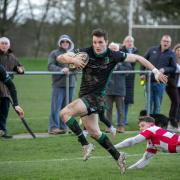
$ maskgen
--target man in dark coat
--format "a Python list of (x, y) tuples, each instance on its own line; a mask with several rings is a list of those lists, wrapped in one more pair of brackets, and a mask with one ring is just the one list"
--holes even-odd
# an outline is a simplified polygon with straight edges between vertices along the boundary
[[(22, 66), (20, 64), (10, 48), (10, 41), (9, 39), (5, 37), (1, 37), (0, 40), (0, 65), (2, 65), (5, 69), (7, 71), (15, 71), (20, 74), (24, 72), (24, 70)], [(3, 133), (4, 131), (4, 136), (5, 138), (9, 138), (13, 137), (7, 134), (6, 123), (8, 115), (10, 103), (10, 94), (8, 89), (6, 85), (2, 82), (0, 82), (0, 129)]]

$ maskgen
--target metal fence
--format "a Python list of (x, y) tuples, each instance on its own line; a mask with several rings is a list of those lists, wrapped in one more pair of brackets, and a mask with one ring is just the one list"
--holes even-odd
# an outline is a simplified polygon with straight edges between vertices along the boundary
[[(132, 71), (113, 71), (113, 74), (140, 74), (142, 73), (146, 75), (147, 77), (146, 86), (145, 84), (146, 88), (146, 104), (145, 102), (147, 111), (148, 115), (150, 112), (150, 94), (151, 78), (151, 73), (153, 72), (149, 71), (143, 71), (136, 70)], [(25, 70), (24, 75), (57, 75), (55, 74), (60, 75), (65, 75), (64, 73), (58, 71), (54, 72), (44, 71), (26, 71)], [(82, 72), (73, 72), (75, 73), (70, 72), (69, 74), (66, 74), (66, 103), (67, 105), (69, 102), (69, 75), (72, 74), (82, 74)], [(14, 72), (9, 72), (10, 74), (14, 74)]]

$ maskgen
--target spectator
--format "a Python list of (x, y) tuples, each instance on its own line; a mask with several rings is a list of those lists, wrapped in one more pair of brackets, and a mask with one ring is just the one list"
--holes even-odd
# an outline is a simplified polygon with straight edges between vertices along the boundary
[[(69, 72), (69, 69), (67, 64), (63, 64), (57, 61), (56, 60), (57, 56), (58, 56), (67, 52), (73, 52), (74, 48), (74, 44), (71, 39), (70, 36), (66, 35), (61, 35), (58, 41), (58, 48), (54, 50), (49, 54), (48, 61), (48, 70), (51, 71), (59, 71), (65, 74), (61, 75), (52, 75), (52, 89), (51, 106), (51, 110), (49, 120), (49, 127), (48, 132), (51, 134), (62, 134), (66, 133), (67, 129), (66, 125), (64, 123), (60, 118), (59, 116), (59, 112), (66, 104), (66, 76)], [(74, 93), (74, 92), (76, 81), (76, 76), (72, 73), (69, 77), (69, 100), (71, 103)]]
[[(134, 88), (135, 74), (131, 73), (126, 75), (126, 95), (124, 101), (124, 124), (127, 125), (128, 125), (128, 114), (129, 106), (130, 104), (134, 104)], [(139, 53), (138, 52), (137, 48), (134, 45), (134, 38), (131, 36), (126, 36), (124, 39), (122, 48), (120, 50), (126, 53), (135, 54)], [(131, 63), (131, 69), (128, 70), (134, 70), (135, 68), (135, 62), (131, 62), (130, 65)]]
[[(6, 37), (1, 37), (0, 40), (0, 65), (2, 65), (4, 67), (5, 71), (15, 71), (20, 74), (24, 73), (24, 68), (20, 64), (10, 48), (10, 40)], [(7, 120), (10, 104), (10, 93), (6, 85), (1, 81), (0, 82), (0, 131), (3, 132), (3, 137), (9, 139), (7, 138), (12, 138), (12, 136), (8, 135), (6, 126)]]
[[(170, 99), (171, 105), (170, 104), (169, 117), (169, 123), (167, 129), (171, 131), (175, 131), (176, 133), (178, 126), (176, 118), (178, 110), (178, 107), (180, 102), (178, 94), (177, 82), (176, 81), (176, 76), (175, 72), (169, 75), (167, 84), (166, 88), (166, 92)], [(174, 51), (175, 53), (175, 50)]]
[[(5, 84), (8, 89), (12, 100), (12, 104), (15, 110), (19, 115), (22, 119), (24, 116), (24, 112), (22, 108), (18, 105), (17, 92), (15, 86), (10, 77), (8, 73), (7, 75), (7, 73), (2, 65), (0, 65), (0, 81), (4, 84)], [(5, 131), (0, 130), (0, 137), (4, 138), (8, 138), (4, 132)]]
[[(116, 118), (117, 126), (117, 132), (122, 133), (125, 131), (124, 126), (124, 98), (126, 94), (125, 79), (125, 74), (112, 74), (111, 78), (108, 84), (106, 91), (106, 103), (108, 104), (107, 113), (107, 118), (112, 124), (112, 116), (113, 102), (117, 103), (116, 104), (117, 114), (117, 120)], [(131, 69), (131, 66), (129, 62), (120, 62), (115, 66), (114, 70), (116, 71), (120, 71), (127, 70)], [(114, 43), (111, 43), (109, 46), (110, 49), (114, 51), (119, 51), (119, 45)]]
[[(145, 58), (151, 62), (157, 69), (164, 74), (169, 75), (175, 72), (176, 68), (175, 56), (174, 52), (170, 49), (171, 43), (171, 37), (168, 35), (163, 35), (160, 42), (160, 46), (153, 47), (149, 49), (145, 55)], [(158, 83), (155, 79), (153, 75), (151, 77), (151, 87), (150, 94), (151, 92), (150, 103), (150, 114), (159, 114), (162, 100), (165, 88), (165, 84), (161, 83)], [(141, 75), (141, 80), (145, 80), (145, 75)], [(143, 70), (146, 68), (142, 67), (141, 69)]]
[[(177, 85), (178, 97), (179, 105), (178, 103), (178, 108), (176, 116), (177, 124), (178, 122), (178, 127), (177, 131), (180, 132), (180, 74), (178, 74), (176, 75), (177, 79), (177, 83), (176, 81)], [(177, 44), (173, 49), (176, 55), (176, 59), (177, 71), (175, 72), (180, 73), (180, 44)], [(176, 99), (175, 101), (177, 101)]]

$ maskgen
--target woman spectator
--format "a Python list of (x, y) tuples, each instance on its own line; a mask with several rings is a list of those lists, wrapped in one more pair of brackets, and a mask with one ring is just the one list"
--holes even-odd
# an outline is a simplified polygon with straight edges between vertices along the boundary
[[(176, 45), (175, 45), (174, 49), (173, 49), (176, 55), (176, 59), (177, 67), (176, 72), (179, 73), (180, 73), (180, 43)], [(178, 126), (178, 127), (177, 131), (180, 132), (180, 103), (178, 106), (177, 115), (176, 113), (176, 118)], [(177, 79), (177, 85), (178, 97), (179, 103), (180, 101), (180, 74), (178, 74), (176, 75)]]
[[(124, 124), (127, 125), (128, 123), (128, 112), (129, 106), (130, 104), (134, 104), (134, 88), (135, 74), (128, 74), (126, 77), (126, 95), (124, 101)], [(122, 48), (120, 50), (127, 53), (131, 53), (136, 54), (138, 52), (136, 47), (134, 45), (134, 38), (131, 36), (126, 36), (124, 39)], [(133, 62), (134, 63), (130, 63), (132, 67), (131, 71), (132, 70), (136, 69), (135, 68), (135, 63)]]

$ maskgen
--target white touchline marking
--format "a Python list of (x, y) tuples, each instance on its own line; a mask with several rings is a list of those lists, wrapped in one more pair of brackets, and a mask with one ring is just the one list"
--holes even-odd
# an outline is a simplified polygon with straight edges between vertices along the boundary
[[(27, 161), (29, 160), (21, 161), (22, 160), (18, 161), (0, 161), (0, 165), (3, 164), (8, 163), (6, 164), (22, 163), (34, 163), (49, 162), (57, 162), (70, 161), (83, 160), (83, 158), (81, 157), (77, 157), (79, 158), (69, 158), (55, 159), (39, 160), (31, 160)], [(96, 159), (112, 158), (111, 156), (94, 156), (89, 159)], [(134, 157), (141, 156), (144, 154), (128, 154), (125, 156), (130, 157)], [(158, 153), (158, 155), (177, 155), (177, 153)]]

